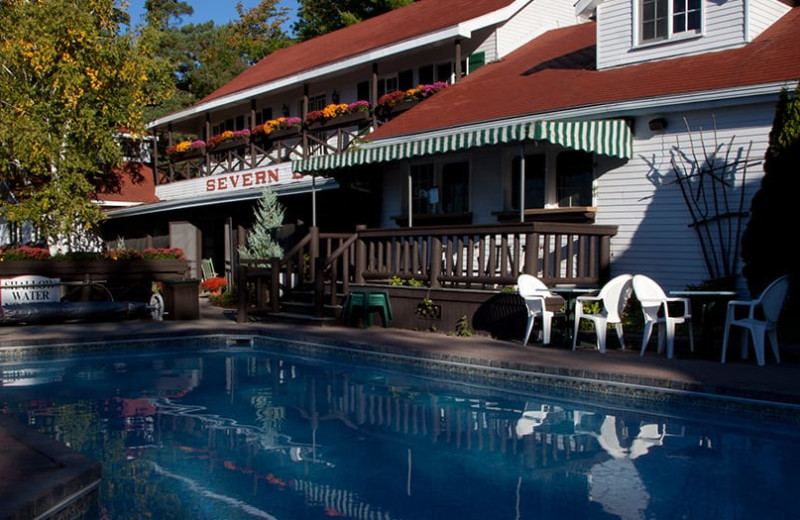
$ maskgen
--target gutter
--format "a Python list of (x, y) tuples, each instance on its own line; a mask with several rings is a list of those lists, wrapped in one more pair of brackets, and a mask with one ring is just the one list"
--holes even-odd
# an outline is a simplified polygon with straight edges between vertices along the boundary
[(747, 86), (636, 99), (604, 104), (600, 104), (534, 113), (506, 118), (501, 118), (418, 132), (394, 135), (386, 138), (380, 138), (360, 146), (364, 150), (404, 142), (428, 139), (432, 137), (459, 134), (467, 128), (474, 130), (491, 129), (501, 125), (547, 120), (611, 119), (651, 114), (664, 108), (674, 108), (684, 105), (698, 105), (692, 109), (723, 107), (741, 105), (743, 99), (752, 98), (752, 103), (776, 101), (778, 93), (783, 89), (795, 89), (799, 81), (792, 80)]

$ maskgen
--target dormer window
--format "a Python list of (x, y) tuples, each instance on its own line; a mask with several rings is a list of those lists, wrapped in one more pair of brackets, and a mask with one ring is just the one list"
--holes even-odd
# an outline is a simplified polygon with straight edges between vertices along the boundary
[(701, 29), (701, 0), (640, 0), (640, 43), (648, 43), (668, 40), (688, 35), (693, 35), (699, 33)]

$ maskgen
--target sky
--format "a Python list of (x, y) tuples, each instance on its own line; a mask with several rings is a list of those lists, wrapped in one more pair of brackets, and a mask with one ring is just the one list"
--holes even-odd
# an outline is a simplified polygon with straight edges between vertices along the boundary
[[(181, 24), (194, 23), (203, 23), (212, 19), (216, 25), (226, 23), (238, 17), (235, 6), (239, 1), (246, 10), (258, 5), (261, 0), (183, 0), (194, 8), (194, 14), (190, 17), (184, 17)], [(129, 0), (129, 11), (132, 25), (143, 22), (144, 6), (145, 0)], [(281, 0), (279, 5), (291, 8), (290, 15), (293, 19), (296, 14), (297, 6), (297, 0)]]

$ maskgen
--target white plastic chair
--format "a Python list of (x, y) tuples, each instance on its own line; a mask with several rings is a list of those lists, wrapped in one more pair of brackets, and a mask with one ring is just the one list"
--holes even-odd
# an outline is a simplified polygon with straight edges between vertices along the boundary
[[(765, 365), (765, 351), (764, 338), (767, 334), (777, 363), (780, 363), (777, 336), (777, 323), (789, 289), (790, 281), (789, 276), (784, 276), (773, 281), (756, 300), (736, 300), (728, 302), (725, 330), (723, 340), (721, 363), (725, 362), (728, 339), (731, 326), (742, 327), (750, 332), (742, 331), (741, 342), (741, 350), (742, 360), (747, 357), (749, 335), (752, 335), (757, 362), (759, 366)], [(736, 318), (737, 308), (748, 308), (746, 317)], [(757, 309), (761, 310), (760, 314), (756, 314)]]
[[(635, 275), (633, 279), (633, 286), (636, 297), (640, 301), (644, 317), (644, 327), (641, 351), (640, 355), (644, 355), (646, 347), (652, 333), (653, 325), (658, 324), (658, 354), (662, 353), (664, 348), (664, 340), (666, 335), (667, 357), (671, 359), (674, 354), (674, 347), (675, 329), (677, 324), (686, 324), (688, 329), (690, 344), (690, 350), (694, 353), (691, 307), (689, 298), (681, 297), (668, 297), (658, 283), (645, 275)], [(670, 304), (682, 303), (683, 312), (679, 314), (674, 314), (674, 306), (670, 310)]]
[[(576, 299), (573, 341), (572, 349), (576, 350), (580, 321), (584, 319), (593, 322), (596, 334), (596, 344), (600, 353), (606, 353), (606, 339), (607, 325), (611, 323), (615, 326), (620, 343), (623, 349), (625, 348), (621, 315), (631, 293), (633, 276), (629, 274), (623, 274), (612, 279), (604, 285), (596, 296), (580, 296)], [(595, 314), (586, 313), (583, 308), (583, 303), (596, 303), (601, 303), (602, 307), (599, 313)]]
[(543, 325), (543, 344), (549, 344), (551, 335), (551, 323), (555, 312), (547, 309), (547, 298), (554, 298), (556, 297), (542, 281), (532, 275), (524, 274), (520, 274), (517, 281), (519, 295), (525, 300), (528, 313), (527, 323), (525, 336), (523, 342), (523, 346), (527, 345), (534, 323), (536, 317), (541, 316)]

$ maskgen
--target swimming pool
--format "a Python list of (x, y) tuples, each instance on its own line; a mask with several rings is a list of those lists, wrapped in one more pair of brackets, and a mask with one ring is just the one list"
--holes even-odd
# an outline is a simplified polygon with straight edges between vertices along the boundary
[(57, 359), (2, 363), (1, 410), (103, 463), (99, 503), (91, 518), (293, 519), (340, 518), (373, 519), (694, 518), (795, 518), (794, 484), (800, 480), (799, 432), (738, 415), (689, 414), (677, 409), (648, 410), (625, 401), (624, 407), (530, 389), (508, 388), (495, 382), (452, 380), (387, 364), (363, 364), (350, 357), (302, 357), (281, 347), (256, 349), (235, 347), (171, 351), (148, 350), (76, 355)]

